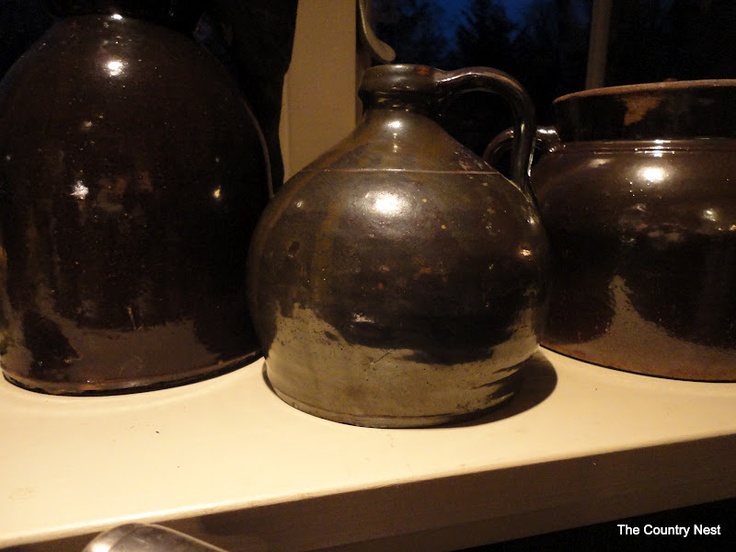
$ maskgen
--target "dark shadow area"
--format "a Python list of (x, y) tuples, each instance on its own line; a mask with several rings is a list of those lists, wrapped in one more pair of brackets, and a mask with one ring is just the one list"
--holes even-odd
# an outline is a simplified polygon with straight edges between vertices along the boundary
[(531, 409), (540, 404), (550, 396), (556, 387), (558, 378), (552, 363), (546, 358), (542, 352), (538, 351), (521, 365), (517, 374), (518, 380), (516, 394), (506, 402), (482, 415), (466, 421), (447, 425), (442, 427), (466, 427), (495, 422), (518, 415)]

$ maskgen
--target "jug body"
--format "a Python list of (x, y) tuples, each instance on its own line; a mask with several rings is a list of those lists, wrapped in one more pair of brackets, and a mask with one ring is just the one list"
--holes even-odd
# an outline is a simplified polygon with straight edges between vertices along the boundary
[(549, 313), (543, 343), (547, 347), (585, 361), (638, 373), (682, 379), (717, 381), (736, 381), (736, 188), (732, 177), (736, 168), (736, 128), (733, 113), (736, 102), (736, 81), (693, 81), (610, 88), (572, 94), (556, 100), (560, 142), (541, 157), (531, 174), (554, 256)]
[(434, 425), (477, 414), (508, 399), (514, 393), (519, 367), (536, 351), (545, 295), (547, 244), (534, 206), (528, 195), (450, 137), (431, 116), (439, 80), (450, 75), (424, 67), (396, 65), (373, 68), (366, 73), (361, 90), (366, 113), (353, 134), (288, 181), (263, 214), (254, 238), (249, 261), (251, 310), (266, 358), (266, 374), (276, 393), (288, 403), (307, 412), (341, 422), (382, 427), (402, 427)]
[(0, 237), (3, 247), (2, 312), (3, 336), (2, 367), (7, 378), (27, 388), (59, 394), (109, 393), (172, 385), (206, 377), (242, 365), (260, 353), (248, 316), (244, 280), (248, 241), (267, 199), (267, 163), (258, 126), (232, 77), (195, 40), (162, 25), (136, 17), (134, 2), (131, 13), (98, 11), (72, 13), (58, 21), (10, 70), (0, 87)]

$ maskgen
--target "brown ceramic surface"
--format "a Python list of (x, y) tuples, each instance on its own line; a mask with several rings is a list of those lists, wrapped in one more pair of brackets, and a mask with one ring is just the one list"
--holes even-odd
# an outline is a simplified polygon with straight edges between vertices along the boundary
[(244, 282), (248, 239), (267, 200), (264, 150), (255, 123), (230, 75), (205, 51), (185, 35), (129, 16), (83, 15), (59, 21), (10, 71), (0, 87), (0, 218), (2, 237), (2, 363), (7, 377), (24, 386), (53, 393), (99, 393), (171, 385), (213, 374), (242, 365), (260, 352), (248, 318)]
[(619, 140), (628, 139), (638, 140), (711, 138), (720, 137), (736, 138), (736, 112), (733, 108), (736, 80), (700, 80), (696, 81), (673, 81), (592, 89), (565, 95), (555, 100), (556, 130), (563, 141)]
[(287, 402), (310, 413), (335, 420), (362, 425), (398, 427), (432, 425), (477, 414), (511, 397), (516, 385), (515, 373), (536, 350), (545, 296), (547, 243), (535, 209), (526, 194), (445, 133), (431, 117), (443, 87), (466, 87), (467, 80), (453, 84), (450, 79), (470, 77), (472, 86), (489, 84), (476, 73), (443, 73), (426, 67), (386, 66), (369, 70), (360, 91), (367, 113), (353, 134), (289, 181), (267, 208), (254, 237), (249, 266), (251, 304), (256, 327), (266, 355), (267, 376), (275, 391)]
[(535, 165), (532, 178), (539, 198), (542, 218), (550, 238), (554, 258), (549, 317), (543, 344), (575, 358), (643, 374), (708, 381), (736, 381), (736, 161), (735, 130), (736, 82), (730, 80), (627, 87), (576, 94), (557, 100), (563, 141)]

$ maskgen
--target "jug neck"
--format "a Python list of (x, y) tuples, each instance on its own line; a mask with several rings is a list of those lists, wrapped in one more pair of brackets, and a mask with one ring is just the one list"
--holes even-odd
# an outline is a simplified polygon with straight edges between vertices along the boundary
[(358, 93), (365, 109), (392, 109), (420, 113), (428, 115), (437, 111), (439, 94), (439, 90), (436, 77), (437, 70), (429, 67), (416, 65), (386, 65), (370, 68), (363, 76)]
[(322, 170), (342, 170), (400, 171), (406, 173), (413, 171), (452, 172), (480, 172), (485, 174), (495, 172), (488, 164), (453, 138), (431, 117), (416, 109), (415, 103), (408, 106), (389, 104), (381, 104), (365, 110), (360, 123), (348, 137), (303, 170), (317, 171)]
[(383, 98), (375, 98), (367, 102), (363, 100), (363, 118), (370, 121), (387, 120), (394, 120), (398, 121), (404, 118), (426, 118), (436, 122), (434, 110), (429, 103)]
[(365, 108), (361, 120), (361, 126), (373, 133), (377, 133), (384, 136), (393, 143), (397, 144), (411, 141), (415, 142), (447, 134), (444, 129), (431, 115), (431, 110), (420, 105), (415, 104), (391, 103), (379, 103)]

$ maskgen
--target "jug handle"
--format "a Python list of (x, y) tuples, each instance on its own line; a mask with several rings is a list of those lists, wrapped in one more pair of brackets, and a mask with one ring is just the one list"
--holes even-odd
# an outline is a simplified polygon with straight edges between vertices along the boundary
[[(561, 143), (559, 136), (555, 128), (551, 126), (538, 126), (535, 132), (531, 156), (532, 163), (535, 159), (537, 150), (542, 154), (550, 153), (558, 148)], [(502, 154), (510, 149), (514, 135), (514, 128), (509, 128), (496, 135), (486, 147), (483, 154), (483, 159), (492, 166), (496, 166)]]
[(514, 124), (513, 131), (509, 137), (512, 147), (511, 179), (536, 203), (530, 182), (530, 174), (532, 147), (535, 134), (535, 112), (534, 105), (529, 95), (518, 81), (506, 73), (495, 69), (484, 67), (473, 67), (452, 71), (438, 71), (437, 83), (442, 100), (448, 99), (456, 94), (475, 91), (485, 91), (499, 95), (508, 103), (513, 115)]

